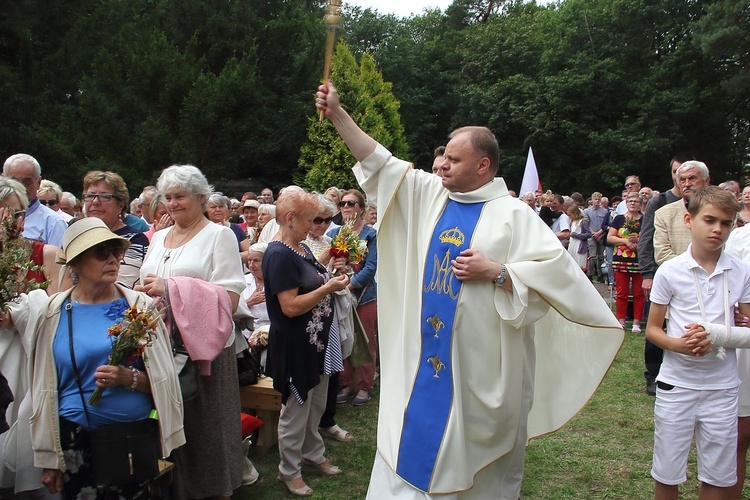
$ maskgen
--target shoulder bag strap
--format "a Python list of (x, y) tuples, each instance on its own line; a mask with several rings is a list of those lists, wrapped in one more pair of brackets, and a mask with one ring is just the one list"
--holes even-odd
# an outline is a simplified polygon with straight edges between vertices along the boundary
[(75, 376), (76, 382), (78, 386), (79, 392), (89, 429), (91, 428), (89, 413), (87, 407), (87, 403), (84, 397), (80, 376), (75, 357), (74, 348), (73, 337), (72, 310), (72, 303), (68, 297), (65, 307), (67, 313), (69, 332), (69, 348), (72, 366)]

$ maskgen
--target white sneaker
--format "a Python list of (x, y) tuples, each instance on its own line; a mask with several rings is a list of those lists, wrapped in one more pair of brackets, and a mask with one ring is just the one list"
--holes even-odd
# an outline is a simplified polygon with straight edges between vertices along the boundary
[(255, 484), (259, 478), (259, 474), (250, 460), (246, 456), (243, 460), (243, 467), (242, 486), (249, 486)]
[(243, 462), (242, 486), (249, 486), (255, 484), (259, 478), (259, 474), (250, 460), (247, 456), (251, 443), (251, 436), (244, 439), (242, 444), (244, 453)]
[(641, 328), (639, 324), (633, 324), (632, 329), (631, 328), (632, 333), (640, 333), (642, 332)]

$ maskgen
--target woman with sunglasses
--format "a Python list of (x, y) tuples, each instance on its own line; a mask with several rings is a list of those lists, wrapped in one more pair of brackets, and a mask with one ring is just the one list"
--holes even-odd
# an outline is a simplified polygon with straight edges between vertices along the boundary
[[(11, 431), (0, 435), (0, 449), (6, 449), (6, 444), (11, 436), (18, 440), (15, 447), (8, 446), (5, 463), (0, 464), (0, 497), (12, 497), (15, 492), (33, 491), (42, 488), (41, 478), (42, 470), (34, 466), (30, 440), (19, 439), (15, 436), (29, 436), (28, 423), (31, 414), (29, 400), (28, 353), (20, 337), (12, 332), (3, 331), (0, 337), (0, 371), (7, 379), (15, 400), (9, 406), (6, 412), (6, 420), (12, 427)], [(47, 292), (50, 296), (57, 291), (60, 266), (55, 260), (60, 249), (58, 247), (31, 240), (31, 259), (36, 266), (44, 266), (43, 271), (30, 271), (27, 275), (27, 279), (34, 279), (38, 282), (49, 281)], [(8, 177), (0, 177), (0, 217), (14, 217), (19, 229), (22, 233), (28, 202), (25, 187), (20, 183)], [(14, 471), (7, 467), (8, 461), (15, 461)], [(19, 426), (25, 422), (25, 431), (19, 434)], [(10, 449), (17, 450), (16, 456), (10, 457)], [(20, 412), (22, 406), (29, 411)]]
[(330, 260), (330, 248), (331, 238), (325, 234), (331, 228), (333, 215), (336, 213), (336, 207), (328, 198), (320, 194), (315, 194), (319, 207), (318, 212), (315, 218), (305, 240), (305, 244), (309, 247), (318, 261), (326, 267)]
[[(376, 230), (365, 224), (364, 215), (366, 204), (364, 196), (360, 191), (353, 189), (343, 193), (339, 206), (346, 222), (353, 222), (353, 231), (359, 234), (360, 239), (367, 242), (368, 251), (363, 262), (359, 263), (351, 279), (349, 287), (357, 302), (357, 312), (369, 340), (369, 347), (373, 361), (361, 365), (355, 369), (346, 360), (344, 372), (340, 377), (341, 390), (337, 396), (337, 403), (343, 403), (351, 399), (354, 406), (365, 405), (371, 398), (371, 392), (373, 387), (377, 354), (377, 296), (376, 283), (374, 279), (377, 265), (377, 253)], [(336, 258), (332, 264), (342, 272), (348, 272), (352, 270), (344, 258)], [(341, 228), (330, 230), (328, 236), (335, 237)], [(355, 374), (357, 384), (355, 392), (353, 385)]]
[(54, 182), (46, 179), (43, 179), (37, 192), (37, 198), (40, 204), (45, 205), (56, 213), (67, 223), (69, 223), (73, 216), (61, 210), (60, 201), (62, 194), (62, 190), (60, 186)]
[(89, 171), (83, 179), (83, 198), (85, 217), (96, 217), (102, 220), (112, 232), (128, 240), (130, 245), (121, 261), (118, 282), (128, 287), (132, 288), (139, 283), (139, 273), (149, 245), (149, 240), (141, 231), (125, 223), (126, 209), (129, 205), (129, 194), (125, 183), (121, 176), (113, 172), (105, 171)]
[[(318, 214), (313, 220), (313, 224), (304, 243), (310, 248), (315, 257), (322, 265), (327, 266), (331, 259), (330, 250), (332, 238), (324, 234), (331, 226), (338, 227), (332, 220), (337, 211), (337, 207), (327, 195), (316, 194), (319, 206)], [(334, 372), (330, 376), (325, 410), (320, 420), (319, 431), (322, 436), (344, 442), (352, 441), (353, 437), (350, 433), (336, 424), (335, 418), (338, 388), (339, 372)]]
[[(11, 319), (24, 340), (34, 347), (31, 392), (34, 417), (30, 422), (34, 463), (44, 468), (41, 480), (51, 493), (62, 492), (64, 498), (132, 498), (148, 493), (148, 484), (128, 484), (112, 488), (98, 487), (94, 479), (90, 429), (127, 422), (144, 421), (144, 425), (158, 426), (158, 449), (164, 457), (185, 442), (182, 426), (182, 402), (167, 332), (160, 321), (152, 346), (145, 347), (145, 352), (122, 365), (112, 366), (107, 363), (112, 346), (107, 329), (120, 322), (129, 308), (135, 305), (141, 310), (151, 303), (150, 297), (116, 284), (121, 260), (130, 243), (109, 230), (104, 222), (97, 218), (87, 218), (74, 223), (63, 236), (63, 251), (59, 257), (73, 272), (75, 283), (74, 288), (50, 297), (40, 291), (33, 291), (19, 304), (10, 304), (10, 315), (2, 318), (5, 327)], [(103, 388), (102, 396), (96, 407), (86, 402), (96, 388)], [(158, 414), (158, 422), (150, 418), (155, 409)]]

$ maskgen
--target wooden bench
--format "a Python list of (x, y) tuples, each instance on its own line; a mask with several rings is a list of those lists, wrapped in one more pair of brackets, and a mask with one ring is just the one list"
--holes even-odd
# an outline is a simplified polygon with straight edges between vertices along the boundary
[(255, 451), (259, 454), (266, 454), (278, 441), (278, 427), (279, 415), (282, 404), (281, 401), (281, 394), (273, 389), (273, 380), (269, 377), (261, 377), (257, 384), (249, 386), (240, 386), (240, 393), (241, 406), (243, 409), (254, 410), (257, 417), (263, 421), (263, 425), (259, 428), (259, 436)]

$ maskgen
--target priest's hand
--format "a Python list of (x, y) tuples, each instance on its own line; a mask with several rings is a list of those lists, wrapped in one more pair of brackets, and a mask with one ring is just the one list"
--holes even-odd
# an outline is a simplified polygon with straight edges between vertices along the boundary
[(316, 95), (316, 107), (323, 112), (326, 117), (331, 118), (337, 110), (341, 109), (341, 106), (338, 92), (330, 80), (327, 82), (319, 86)]
[[(466, 249), (460, 253), (458, 257), (451, 262), (454, 274), (456, 278), (463, 282), (478, 281), (492, 281), (496, 279), (502, 271), (502, 265), (492, 261), (485, 256), (480, 251), (473, 249)], [(506, 274), (506, 281), (502, 288), (512, 289), (511, 284), (510, 276)]]

